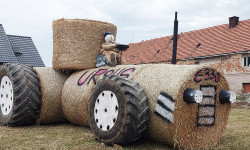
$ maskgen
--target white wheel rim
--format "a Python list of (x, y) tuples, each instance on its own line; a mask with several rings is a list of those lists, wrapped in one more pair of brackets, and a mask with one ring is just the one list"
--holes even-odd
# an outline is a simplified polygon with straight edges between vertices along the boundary
[(8, 76), (4, 76), (1, 81), (0, 94), (0, 104), (1, 110), (3, 115), (8, 115), (10, 112), (12, 108), (14, 96), (13, 98), (13, 88), (12, 83)]
[(107, 131), (111, 129), (115, 124), (117, 120), (118, 114), (118, 109), (119, 107), (117, 98), (115, 94), (111, 91), (104, 91), (100, 93), (96, 100), (94, 110), (94, 117), (96, 124), (99, 129), (103, 131)]

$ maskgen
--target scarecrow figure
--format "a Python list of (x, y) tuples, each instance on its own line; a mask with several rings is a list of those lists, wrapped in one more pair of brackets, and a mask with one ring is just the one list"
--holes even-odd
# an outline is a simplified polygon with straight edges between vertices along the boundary
[(129, 46), (116, 43), (115, 42), (114, 37), (111, 33), (107, 33), (107, 31), (104, 35), (105, 43), (102, 44), (102, 48), (100, 52), (102, 54), (98, 56), (96, 64), (97, 67), (100, 67), (108, 65), (114, 67), (118, 64), (127, 64), (126, 60), (119, 54), (121, 52), (127, 50)]

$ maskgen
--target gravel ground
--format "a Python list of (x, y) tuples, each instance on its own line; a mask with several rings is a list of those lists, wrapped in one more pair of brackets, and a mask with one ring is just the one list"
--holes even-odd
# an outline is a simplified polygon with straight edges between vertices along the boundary
[(233, 108), (244, 109), (250, 109), (250, 98), (246, 100), (238, 100), (233, 104)]

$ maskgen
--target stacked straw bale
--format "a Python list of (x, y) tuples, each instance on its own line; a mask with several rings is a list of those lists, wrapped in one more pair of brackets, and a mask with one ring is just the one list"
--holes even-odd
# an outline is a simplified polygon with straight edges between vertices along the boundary
[(35, 70), (39, 78), (39, 82), (41, 86), (41, 91), (42, 95), (41, 100), (41, 105), (40, 114), (36, 123), (39, 124), (47, 124), (62, 123), (67, 122), (67, 120), (62, 110), (61, 101), (62, 89), (65, 82), (68, 77), (68, 76), (64, 74), (49, 67), (34, 67)]
[[(197, 76), (202, 80), (199, 82), (195, 82), (194, 78), (199, 70), (212, 69), (215, 73), (219, 72), (214, 68), (197, 65), (180, 65), (158, 64), (153, 64), (151, 65), (130, 65), (91, 69), (77, 72), (70, 76), (63, 87), (62, 104), (65, 115), (70, 122), (80, 125), (88, 126), (88, 118), (87, 114), (88, 110), (87, 105), (89, 100), (89, 96), (92, 92), (94, 85), (95, 85), (94, 80), (90, 80), (89, 85), (87, 80), (83, 79), (92, 77), (95, 74), (100, 74), (100, 69), (108, 69), (105, 73), (95, 76), (96, 81), (100, 80), (104, 74), (108, 75), (113, 74), (123, 77), (128, 77), (139, 83), (148, 98), (148, 102), (150, 107), (150, 118), (146, 132), (146, 137), (168, 144), (174, 147), (183, 149), (198, 148), (203, 148), (213, 146), (217, 144), (226, 126), (231, 104), (221, 104), (219, 101), (219, 93), (221, 89), (229, 90), (229, 86), (223, 75), (219, 73), (220, 77), (218, 83), (215, 78), (206, 80), (204, 76)], [(183, 94), (186, 88), (190, 88), (200, 90), (202, 86), (216, 86), (215, 107), (214, 109), (206, 108), (198, 110), (198, 104), (194, 103), (192, 104), (188, 104), (183, 101)], [(172, 97), (174, 101), (174, 107), (172, 112), (173, 118), (168, 122), (155, 113), (158, 99), (161, 93), (165, 93)], [(197, 126), (197, 115), (208, 114), (215, 109), (215, 120), (214, 125), (208, 126)], [(205, 99), (200, 103), (209, 103), (210, 101)], [(77, 84), (80, 80), (81, 85)], [(132, 69), (133, 70), (125, 71), (125, 70)], [(85, 78), (81, 78), (82, 75)]]
[(108, 23), (99, 21), (80, 19), (61, 19), (53, 21), (53, 62), (52, 64), (54, 69), (69, 70), (79, 70), (86, 69), (95, 68), (96, 60), (98, 55), (100, 55), (101, 46), (104, 42), (104, 33), (109, 32), (116, 36), (117, 29), (115, 25)]

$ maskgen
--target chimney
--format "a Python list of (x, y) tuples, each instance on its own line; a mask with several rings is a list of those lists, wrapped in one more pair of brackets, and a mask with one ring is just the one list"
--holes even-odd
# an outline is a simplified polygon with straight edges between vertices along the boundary
[(236, 27), (236, 25), (237, 25), (239, 21), (239, 17), (235, 16), (231, 17), (229, 19), (229, 29), (232, 28)]

